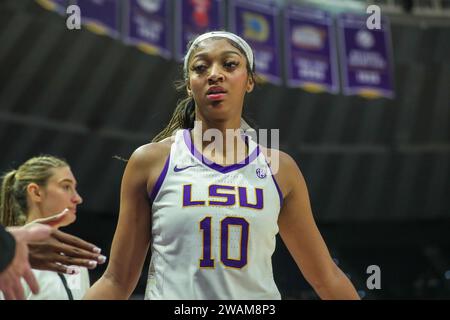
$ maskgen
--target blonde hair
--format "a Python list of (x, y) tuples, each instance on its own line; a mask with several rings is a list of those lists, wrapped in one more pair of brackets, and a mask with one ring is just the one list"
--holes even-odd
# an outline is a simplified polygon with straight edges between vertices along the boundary
[(27, 188), (30, 183), (35, 183), (40, 186), (46, 186), (48, 179), (53, 175), (52, 168), (70, 167), (65, 160), (49, 155), (43, 155), (29, 159), (16, 170), (12, 170), (3, 175), (0, 193), (0, 223), (5, 226), (19, 226), (24, 225), (27, 219), (28, 204), (27, 203)]

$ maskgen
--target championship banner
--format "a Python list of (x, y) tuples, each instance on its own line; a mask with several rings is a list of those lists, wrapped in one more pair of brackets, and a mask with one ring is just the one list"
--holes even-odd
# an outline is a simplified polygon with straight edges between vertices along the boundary
[(170, 5), (168, 0), (129, 0), (124, 2), (124, 21), (123, 25), (124, 35), (124, 41), (128, 44), (134, 45), (143, 51), (149, 54), (158, 55), (168, 59), (172, 57), (171, 32), (171, 20)]
[(80, 7), (81, 15), (81, 22), (92, 32), (102, 35), (108, 35), (115, 38), (119, 38), (119, 10), (120, 0), (76, 0), (75, 3)]
[(351, 14), (342, 14), (338, 18), (339, 41), (340, 59), (342, 68), (343, 86), (344, 94), (349, 95), (359, 95), (368, 98), (385, 97), (390, 98), (394, 98), (392, 63), (392, 52), (389, 21), (384, 18), (381, 21), (381, 29), (368, 29), (366, 25), (367, 16)]
[(37, 3), (44, 8), (51, 11), (54, 11), (65, 16), (67, 8), (70, 3), (68, 3), (68, 0), (36, 0), (36, 4)]
[(284, 14), (286, 37), (285, 45), (287, 85), (291, 87), (301, 87), (307, 91), (315, 93), (324, 91), (336, 94), (339, 90), (339, 81), (334, 26), (332, 16), (323, 10), (292, 5), (286, 7)]
[(264, 80), (277, 84), (281, 84), (280, 60), (280, 56), (278, 32), (278, 19), (277, 15), (278, 11), (278, 7), (273, 3), (260, 3), (255, 1), (235, 0), (230, 0), (229, 5), (229, 9), (230, 31), (234, 32), (246, 40), (252, 48), (255, 56), (256, 73)]
[(177, 60), (181, 61), (186, 53), (188, 44), (192, 39), (201, 34), (209, 31), (220, 30), (224, 30), (225, 25), (224, 16), (224, 2), (221, 0), (184, 0), (182, 1), (175, 1), (176, 6), (175, 9), (175, 36), (176, 56)]

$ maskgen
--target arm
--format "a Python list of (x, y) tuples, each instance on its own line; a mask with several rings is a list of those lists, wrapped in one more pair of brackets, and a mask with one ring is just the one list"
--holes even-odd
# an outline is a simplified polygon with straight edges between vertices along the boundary
[(153, 179), (152, 168), (158, 168), (160, 173), (164, 164), (161, 160), (161, 153), (158, 146), (151, 144), (139, 148), (135, 151), (129, 160), (122, 179), (119, 218), (112, 245), (108, 267), (103, 275), (88, 291), (83, 299), (128, 299), (136, 286), (144, 263), (151, 239), (151, 210), (148, 197), (147, 188), (148, 181)]
[(309, 282), (321, 299), (360, 299), (354, 287), (350, 281), (345, 275), (336, 265), (332, 259), (314, 220), (311, 208), (307, 189), (305, 181), (301, 172), (293, 159), (286, 154), (280, 152), (280, 171), (278, 175), (282, 190), (285, 195), (284, 203), (280, 213), (278, 222), (281, 237), (307, 281)]

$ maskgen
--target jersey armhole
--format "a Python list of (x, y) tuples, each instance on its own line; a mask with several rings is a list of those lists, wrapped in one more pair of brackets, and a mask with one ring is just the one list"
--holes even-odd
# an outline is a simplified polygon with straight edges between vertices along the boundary
[(280, 202), (280, 209), (282, 208), (283, 204), (283, 200), (284, 198), (281, 190), (278, 183), (277, 182), (275, 176), (272, 171), (270, 164), (266, 161), (266, 163), (270, 171), (271, 175), (272, 178), (278, 193)]
[(149, 196), (150, 203), (152, 204), (156, 198), (159, 192), (167, 174), (169, 166), (170, 160), (170, 156), (171, 152), (169, 152), (169, 154), (165, 163), (164, 167), (157, 180)]

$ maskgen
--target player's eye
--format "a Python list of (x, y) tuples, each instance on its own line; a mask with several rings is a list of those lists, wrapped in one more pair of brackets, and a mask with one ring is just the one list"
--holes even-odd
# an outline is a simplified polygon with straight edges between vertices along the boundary
[(224, 63), (224, 67), (228, 69), (232, 69), (236, 68), (239, 64), (239, 62), (235, 61), (228, 61)]
[(208, 67), (204, 64), (196, 64), (198, 65), (194, 65), (192, 68), (193, 71), (200, 74), (204, 72), (207, 68)]

